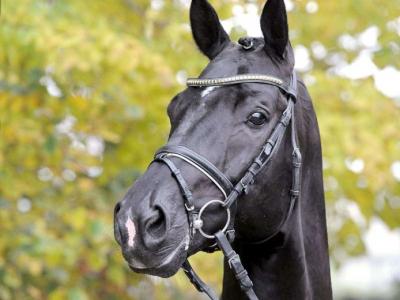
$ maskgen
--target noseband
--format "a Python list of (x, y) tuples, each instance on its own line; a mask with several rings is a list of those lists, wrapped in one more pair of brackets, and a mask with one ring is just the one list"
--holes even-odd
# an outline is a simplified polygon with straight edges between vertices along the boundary
[[(284, 218), (274, 233), (256, 244), (263, 243), (275, 236), (286, 223), (292, 213), (296, 201), (300, 194), (300, 170), (302, 158), (298, 145), (294, 111), (297, 95), (297, 83), (296, 74), (293, 70), (290, 83), (286, 85), (283, 80), (269, 75), (249, 74), (230, 77), (207, 79), (187, 79), (187, 87), (194, 87), (227, 86), (248, 83), (268, 84), (278, 87), (288, 100), (288, 104), (269, 138), (263, 146), (261, 152), (253, 161), (240, 180), (235, 185), (216, 167), (204, 157), (193, 151), (183, 146), (169, 145), (162, 148), (156, 153), (154, 161), (162, 162), (168, 166), (180, 189), (183, 196), (188, 216), (191, 240), (198, 231), (205, 238), (217, 241), (214, 245), (207, 249), (208, 251), (221, 249), (241, 288), (250, 300), (258, 300), (253, 288), (253, 284), (242, 264), (238, 255), (232, 248), (231, 244), (234, 239), (234, 216), (231, 216), (231, 209), (241, 195), (248, 192), (249, 188), (255, 182), (255, 178), (270, 162), (279, 148), (287, 128), (291, 123), (291, 140), (293, 149), (292, 156), (292, 187), (290, 191), (290, 202), (288, 210)], [(192, 166), (208, 178), (221, 192), (223, 199), (215, 199), (206, 203), (198, 210), (196, 209), (192, 193), (186, 181), (174, 163), (170, 158), (177, 158)], [(223, 228), (215, 233), (210, 233), (203, 230), (203, 217), (209, 207), (214, 204), (221, 206), (226, 211), (226, 222)], [(190, 280), (199, 291), (205, 293), (213, 300), (219, 299), (214, 292), (200, 279), (186, 260), (182, 267)]]

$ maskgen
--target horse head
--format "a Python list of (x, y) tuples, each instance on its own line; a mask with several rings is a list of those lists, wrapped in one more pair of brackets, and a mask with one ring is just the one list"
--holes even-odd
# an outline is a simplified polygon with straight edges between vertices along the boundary
[[(199, 50), (211, 60), (198, 78), (187, 82), (189, 87), (174, 97), (168, 107), (171, 129), (167, 145), (160, 150), (146, 171), (133, 185), (115, 208), (115, 236), (122, 249), (123, 255), (132, 271), (165, 277), (175, 274), (189, 256), (215, 247), (215, 233), (235, 230), (236, 240), (251, 243), (256, 243), (277, 235), (281, 237), (279, 244), (283, 244), (290, 228), (284, 224), (293, 208), (293, 192), (300, 193), (292, 187), (298, 179), (294, 177), (293, 154), (297, 148), (296, 128), (292, 116), (296, 113), (289, 103), (295, 101), (296, 91), (290, 90), (296, 85), (293, 50), (289, 41), (287, 16), (283, 0), (268, 0), (261, 15), (260, 24), (263, 34), (262, 38), (242, 37), (238, 43), (232, 42), (223, 28), (215, 11), (206, 0), (193, 0), (190, 9), (190, 19), (193, 36)], [(263, 162), (262, 155), (270, 145), (270, 157)], [(304, 129), (299, 125), (299, 140), (302, 145)], [(246, 176), (252, 180), (243, 181)], [(293, 124), (291, 132), (289, 122)], [(274, 135), (280, 135), (273, 141)]]

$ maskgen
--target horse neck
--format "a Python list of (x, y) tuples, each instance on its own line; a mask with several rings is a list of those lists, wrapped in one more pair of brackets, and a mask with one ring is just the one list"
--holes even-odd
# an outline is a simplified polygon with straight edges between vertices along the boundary
[[(277, 236), (267, 244), (258, 246), (236, 244), (235, 247), (241, 258), (244, 265), (253, 281), (256, 294), (262, 299), (332, 299), (327, 237), (322, 174), (322, 162), (320, 140), (318, 126), (314, 111), (310, 100), (305, 90), (299, 95), (305, 95), (304, 99), (299, 99), (297, 110), (298, 130), (308, 135), (299, 134), (300, 143), (302, 147), (303, 161), (301, 195), (283, 233)], [(247, 299), (241, 293), (237, 283), (225, 262), (223, 290), (222, 299)]]

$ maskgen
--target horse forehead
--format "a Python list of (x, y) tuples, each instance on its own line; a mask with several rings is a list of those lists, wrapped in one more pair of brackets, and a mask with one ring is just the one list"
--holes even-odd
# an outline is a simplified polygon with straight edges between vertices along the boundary
[(265, 53), (262, 49), (257, 49), (246, 53), (243, 49), (237, 49), (229, 50), (222, 52), (215, 60), (211, 61), (201, 74), (200, 78), (220, 78), (238, 75), (239, 74), (247, 74), (251, 73), (256, 74), (266, 74), (281, 77), (283, 73), (279, 65), (273, 62)]
[[(222, 124), (230, 121), (231, 117), (231, 108), (235, 103), (237, 91), (237, 88), (229, 87), (191, 87), (181, 94), (182, 100), (188, 103), (182, 107), (183, 110), (180, 115), (179, 120), (174, 129), (173, 135), (171, 133), (170, 139), (178, 144), (187, 142), (188, 139), (197, 138), (195, 132), (199, 133), (216, 124)], [(209, 134), (220, 133), (222, 130), (218, 130), (208, 132)], [(220, 129), (225, 128), (229, 128), (227, 127), (221, 127)]]

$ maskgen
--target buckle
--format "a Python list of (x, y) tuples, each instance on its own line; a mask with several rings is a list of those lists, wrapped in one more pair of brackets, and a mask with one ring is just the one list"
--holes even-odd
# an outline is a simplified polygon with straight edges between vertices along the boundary
[(252, 179), (248, 182), (244, 182), (244, 178), (243, 177), (240, 181), (240, 183), (242, 187), (245, 194), (247, 195), (248, 193), (249, 186), (254, 183), (254, 178)]
[(300, 195), (300, 191), (298, 190), (292, 190), (294, 189), (290, 190), (291, 195), (294, 197), (299, 197)]
[(185, 204), (184, 204), (187, 211), (190, 212), (195, 210), (195, 206), (193, 205), (190, 207), (189, 208), (186, 202)]
[(237, 263), (239, 262), (240, 264), (240, 258), (238, 254), (236, 253), (228, 260), (228, 264), (231, 270), (233, 267), (233, 263)]

